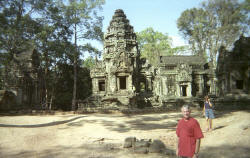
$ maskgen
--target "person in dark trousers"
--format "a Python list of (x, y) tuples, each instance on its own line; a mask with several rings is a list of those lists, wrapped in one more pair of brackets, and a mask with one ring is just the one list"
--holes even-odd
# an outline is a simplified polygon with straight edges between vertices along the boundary
[(213, 107), (212, 103), (210, 102), (210, 98), (207, 96), (205, 96), (204, 101), (204, 106), (203, 111), (204, 115), (206, 118), (206, 126), (207, 124), (206, 133), (207, 131), (211, 131), (213, 130), (212, 125), (213, 125), (212, 123), (212, 119), (216, 118), (214, 116), (214, 115), (212, 107)]
[(180, 120), (179, 121), (177, 126), (176, 133), (178, 138), (177, 141), (176, 154), (178, 157), (185, 158), (198, 158), (198, 156), (200, 148), (200, 144), (201, 138), (205, 137), (203, 135), (199, 124), (198, 121), (190, 116), (191, 112), (190, 108), (188, 105), (184, 105), (181, 109), (183, 116), (184, 117)]

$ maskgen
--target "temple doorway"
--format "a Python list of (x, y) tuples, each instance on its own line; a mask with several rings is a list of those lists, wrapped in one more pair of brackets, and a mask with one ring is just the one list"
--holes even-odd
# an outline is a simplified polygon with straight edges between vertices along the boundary
[(187, 85), (181, 85), (181, 95), (183, 96), (187, 96)]
[(120, 85), (120, 89), (126, 89), (127, 85), (126, 87), (126, 77), (125, 76), (123, 77), (119, 77)]

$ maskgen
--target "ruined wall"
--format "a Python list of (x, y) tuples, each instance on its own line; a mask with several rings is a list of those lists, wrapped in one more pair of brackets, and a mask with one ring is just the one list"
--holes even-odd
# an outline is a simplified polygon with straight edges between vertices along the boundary
[(17, 54), (14, 54), (14, 56), (11, 62), (5, 67), (4, 72), (4, 89), (13, 92), (15, 95), (16, 104), (25, 104), (30, 105), (36, 103), (37, 103), (41, 100), (39, 100), (40, 95), (39, 94), (39, 88), (40, 84), (39, 82), (40, 74), (39, 70), (40, 62), (38, 52), (34, 49), (33, 49), (26, 52), (22, 52)]
[(220, 48), (217, 67), (216, 73), (218, 80), (217, 89), (218, 87), (218, 95), (220, 96), (233, 95), (249, 95), (250, 91), (250, 75), (250, 58), (249, 54), (250, 50), (250, 37), (245, 37), (241, 36), (239, 40), (235, 42), (234, 47), (232, 51), (227, 50), (223, 47)]

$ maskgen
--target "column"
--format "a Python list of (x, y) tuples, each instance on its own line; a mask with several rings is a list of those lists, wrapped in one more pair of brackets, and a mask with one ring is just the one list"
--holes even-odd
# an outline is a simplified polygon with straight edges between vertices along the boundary
[(180, 93), (180, 85), (178, 84), (176, 84), (176, 96), (180, 97), (181, 96)]
[(187, 96), (190, 97), (192, 96), (191, 91), (192, 87), (191, 86), (191, 82), (188, 82), (187, 91)]
[(152, 85), (151, 76), (150, 76), (146, 78), (146, 82), (147, 90), (151, 91), (152, 89)]
[(135, 88), (133, 84), (132, 83), (132, 75), (130, 75), (126, 77), (126, 82), (127, 86), (126, 84), (127, 87), (126, 87), (129, 92), (134, 92), (132, 91), (136, 89)]
[(96, 84), (97, 86), (96, 78), (93, 78), (92, 81), (92, 91), (94, 95), (97, 91), (97, 87)]
[(202, 74), (198, 74), (200, 75), (197, 75), (197, 83), (199, 87), (197, 95), (200, 96), (204, 95), (203, 94), (204, 88), (204, 82)]

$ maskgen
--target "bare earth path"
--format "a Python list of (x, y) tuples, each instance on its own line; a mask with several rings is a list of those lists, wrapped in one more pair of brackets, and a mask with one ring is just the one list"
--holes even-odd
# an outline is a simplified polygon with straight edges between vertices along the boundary
[[(170, 158), (175, 156), (163, 154), (136, 154), (129, 150), (122, 147), (124, 139), (129, 136), (133, 136), (139, 139), (159, 139), (164, 142), (169, 153), (174, 152), (176, 140), (175, 129), (177, 122), (181, 117), (181, 113), (173, 113), (134, 115), (129, 116), (121, 114), (91, 114), (83, 115), (66, 113), (66, 114), (58, 113), (54, 115), (16, 116), (0, 116), (0, 157), (3, 158), (68, 158), (144, 158)], [(214, 122), (215, 128), (212, 132), (203, 133), (205, 137), (202, 141), (202, 145), (200, 155), (201, 158), (250, 158), (250, 111), (237, 111), (235, 112), (216, 112), (216, 118)], [(198, 110), (192, 114), (200, 123), (203, 130), (205, 130), (205, 121)]]

